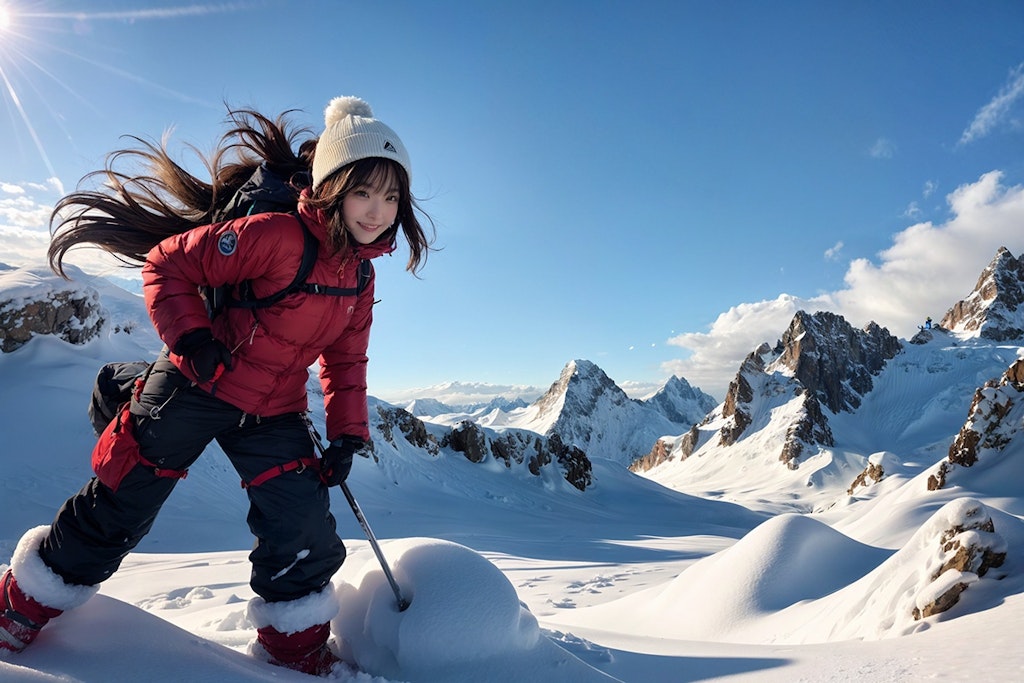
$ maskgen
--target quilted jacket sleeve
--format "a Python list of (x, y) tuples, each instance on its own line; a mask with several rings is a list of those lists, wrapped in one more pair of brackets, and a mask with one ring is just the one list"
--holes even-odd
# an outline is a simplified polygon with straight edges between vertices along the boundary
[(323, 351), (321, 358), (320, 378), (324, 394), (327, 435), (330, 441), (344, 435), (354, 436), (365, 440), (369, 439), (367, 396), (367, 351), (372, 320), (372, 309), (374, 297), (374, 276), (371, 277), (369, 284), (359, 297), (348, 326), (334, 343)]
[(161, 339), (172, 349), (180, 338), (188, 332), (210, 326), (210, 321), (202, 298), (199, 294), (199, 286), (233, 284), (259, 277), (287, 285), (296, 272), (302, 249), (301, 225), (284, 214), (262, 214), (254, 217), (197, 228), (165, 239), (150, 251), (142, 271), (144, 299), (150, 316)]

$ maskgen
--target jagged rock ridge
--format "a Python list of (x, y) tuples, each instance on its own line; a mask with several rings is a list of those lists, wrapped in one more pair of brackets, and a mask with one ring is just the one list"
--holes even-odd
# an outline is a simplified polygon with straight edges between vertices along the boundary
[(956, 303), (943, 317), (940, 326), (955, 332), (972, 334), (996, 341), (1004, 341), (1021, 338), (1024, 334), (1024, 278), (1024, 260), (1015, 258), (1007, 248), (1001, 246), (992, 261), (982, 272), (972, 292), (964, 299)]
[(872, 322), (862, 330), (855, 329), (840, 316), (829, 312), (808, 313), (799, 311), (774, 349), (765, 343), (749, 354), (730, 384), (720, 410), (712, 413), (678, 440), (671, 449), (659, 442), (633, 469), (643, 471), (674, 457), (687, 458), (712, 437), (699, 428), (717, 423), (717, 444), (728, 448), (747, 434), (756, 419), (762, 420), (757, 429), (765, 426), (770, 407), (785, 404), (793, 406), (788, 413), (793, 416), (786, 426), (785, 440), (777, 458), (793, 469), (808, 447), (833, 445), (833, 438), (824, 407), (833, 413), (853, 412), (873, 386), (872, 378), (902, 349), (901, 343), (885, 329)]
[(991, 381), (976, 390), (965, 423), (951, 443), (947, 457), (937, 465), (927, 481), (929, 490), (942, 489), (954, 483), (959, 469), (994, 464), (1014, 439), (1019, 439), (1024, 431), (1024, 359), (1018, 359), (1007, 370), (998, 381)]
[(454, 454), (459, 454), (472, 463), (483, 463), (489, 458), (501, 463), (508, 469), (519, 466), (525, 467), (532, 476), (539, 476), (554, 467), (571, 486), (583, 491), (591, 484), (591, 464), (585, 453), (578, 448), (566, 444), (556, 435), (546, 437), (528, 431), (511, 429), (496, 432), (465, 420), (450, 428), (425, 423), (404, 409), (384, 404), (377, 404), (371, 422), (376, 438), (372, 440), (368, 455), (377, 458), (377, 441), (398, 448), (398, 438), (436, 458), (445, 451)]
[(781, 350), (779, 357), (767, 370), (785, 367), (792, 371), (794, 377), (826, 407), (834, 413), (855, 411), (860, 405), (862, 396), (870, 392), (873, 386), (872, 379), (902, 347), (899, 340), (874, 322), (870, 322), (863, 330), (854, 329), (842, 316), (824, 311), (810, 315), (800, 310), (796, 315), (782, 338), (777, 350)]

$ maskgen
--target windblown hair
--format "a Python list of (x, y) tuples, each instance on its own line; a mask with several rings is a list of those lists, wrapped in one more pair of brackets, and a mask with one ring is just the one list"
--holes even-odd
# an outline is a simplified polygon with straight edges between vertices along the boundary
[[(47, 254), (52, 271), (67, 279), (62, 263), (67, 252), (77, 245), (87, 244), (103, 249), (129, 266), (142, 267), (150, 250), (165, 238), (215, 222), (235, 194), (261, 164), (280, 177), (287, 178), (297, 193), (310, 184), (310, 175), (317, 139), (311, 136), (299, 143), (297, 153), (293, 148), (302, 136), (310, 135), (309, 128), (293, 129), (288, 120), (289, 110), (273, 120), (251, 109), (228, 110), (229, 129), (222, 137), (219, 146), (208, 158), (193, 146), (187, 147), (198, 157), (212, 181), (202, 181), (172, 159), (167, 149), (168, 135), (158, 144), (135, 136), (126, 136), (138, 144), (138, 148), (118, 150), (108, 155), (104, 169), (87, 174), (78, 186), (94, 180), (100, 189), (75, 191), (59, 200), (50, 217), (51, 240)], [(401, 226), (411, 248), (407, 269), (415, 275), (424, 263), (431, 246), (413, 210), (421, 212), (410, 192), (405, 170), (386, 160), (373, 158), (356, 162), (340, 169), (317, 188), (310, 201), (313, 206), (323, 209), (331, 222), (330, 239), (332, 249), (346, 248), (350, 241), (341, 221), (341, 201), (347, 192), (360, 184), (381, 185), (391, 178), (398, 178), (401, 194), (397, 224)], [(380, 238), (395, 240), (397, 225)], [(121, 166), (134, 164), (139, 171), (121, 170)]]

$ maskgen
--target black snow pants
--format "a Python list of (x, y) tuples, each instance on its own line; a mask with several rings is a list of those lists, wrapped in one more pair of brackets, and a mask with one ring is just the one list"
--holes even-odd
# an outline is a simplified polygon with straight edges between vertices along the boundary
[[(301, 415), (296, 413), (258, 419), (192, 385), (163, 354), (154, 366), (139, 400), (131, 406), (142, 457), (161, 468), (181, 471), (192, 465), (215, 438), (245, 483), (272, 469), (313, 455), (313, 446)], [(268, 602), (294, 600), (322, 589), (345, 560), (345, 548), (337, 534), (335, 520), (329, 508), (328, 490), (313, 467), (283, 473), (246, 489), (250, 504), (248, 525), (256, 540), (250, 558), (252, 565), (251, 588)], [(94, 477), (61, 507), (39, 552), (44, 562), (68, 583), (93, 586), (112, 576), (124, 558), (145, 536), (179, 479), (157, 476), (153, 468), (139, 464), (127, 474), (115, 492)], [(152, 419), (150, 410), (160, 405), (159, 419)]]

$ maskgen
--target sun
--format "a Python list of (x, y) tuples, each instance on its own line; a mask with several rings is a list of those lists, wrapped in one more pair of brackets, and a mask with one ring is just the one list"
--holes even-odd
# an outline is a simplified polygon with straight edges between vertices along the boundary
[(9, 28), (11, 24), (11, 15), (9, 11), (6, 7), (0, 6), (0, 31), (4, 30)]

